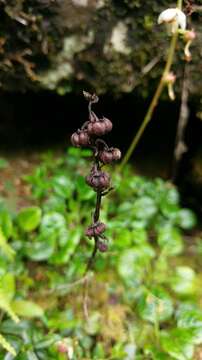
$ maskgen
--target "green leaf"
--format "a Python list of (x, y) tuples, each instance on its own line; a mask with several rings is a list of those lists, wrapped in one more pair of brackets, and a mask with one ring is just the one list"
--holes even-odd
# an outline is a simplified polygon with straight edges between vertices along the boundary
[(2, 291), (7, 298), (9, 303), (12, 300), (15, 294), (15, 279), (13, 274), (12, 273), (8, 273), (0, 277), (0, 290), (2, 294)]
[(177, 191), (174, 187), (173, 187), (166, 189), (164, 187), (163, 192), (163, 194), (162, 191), (160, 192), (159, 207), (163, 215), (167, 218), (171, 220), (175, 220), (179, 210), (179, 195)]
[(12, 308), (10, 304), (9, 297), (8, 299), (7, 295), (4, 293), (5, 292), (0, 290), (0, 308), (6, 312), (7, 312), (7, 313), (11, 318), (14, 322), (18, 323), (19, 321), (19, 320)]
[(44, 312), (42, 308), (38, 305), (30, 301), (20, 300), (16, 300), (11, 303), (12, 308), (17, 315), (28, 318), (41, 317), (43, 316)]
[(152, 344), (147, 345), (146, 343), (144, 347), (144, 352), (148, 357), (148, 359), (156, 360), (171, 360), (174, 358), (169, 357), (169, 359), (168, 358), (167, 354), (161, 351), (159, 351), (159, 349)]
[(0, 308), (8, 313), (8, 314), (12, 319), (12, 320), (17, 323), (20, 321), (19, 320), (12, 308), (10, 304), (13, 297), (15, 293), (15, 280), (13, 274), (9, 273), (7, 274), (6, 274), (0, 278)]
[(2, 229), (2, 231), (4, 235), (7, 239), (11, 236), (13, 228), (12, 221), (10, 216), (8, 212), (4, 210), (0, 212), (0, 226)]
[(183, 250), (183, 242), (182, 237), (178, 229), (171, 226), (171, 225), (167, 225), (158, 229), (158, 234), (157, 241), (159, 245), (163, 250), (165, 254), (172, 256), (180, 254)]
[(5, 255), (11, 260), (13, 260), (15, 253), (15, 252), (9, 244), (8, 244), (6, 239), (3, 233), (1, 227), (0, 229), (0, 248)]
[(51, 263), (57, 264), (59, 265), (68, 263), (69, 260), (74, 253), (80, 241), (82, 233), (81, 228), (78, 227), (75, 229), (70, 230), (67, 237), (65, 237), (65, 242), (61, 247), (51, 258)]
[(186, 230), (192, 229), (196, 224), (197, 222), (195, 214), (191, 210), (187, 209), (182, 209), (178, 212), (177, 219), (177, 224), (182, 228)]
[(120, 256), (118, 264), (118, 271), (121, 277), (123, 277), (125, 281), (130, 280), (139, 282), (144, 277), (145, 271), (150, 262), (155, 256), (155, 252), (151, 246), (149, 245), (141, 245), (124, 251), (122, 255)]
[(133, 212), (137, 219), (149, 219), (153, 217), (156, 214), (157, 210), (156, 205), (153, 199), (149, 197), (145, 196), (143, 196), (135, 201), (133, 205)]
[(153, 323), (159, 322), (167, 320), (172, 316), (173, 312), (173, 306), (172, 301), (169, 295), (164, 290), (160, 288), (157, 288), (150, 291), (145, 290), (141, 295), (138, 300), (138, 306), (137, 306), (139, 314), (140, 315), (142, 319), (149, 321)]
[(16, 356), (16, 352), (14, 348), (6, 339), (1, 333), (0, 336), (0, 345), (8, 352), (14, 356)]
[(194, 351), (193, 336), (193, 332), (190, 330), (186, 329), (176, 328), (177, 329), (173, 329), (169, 332), (163, 331), (161, 332), (160, 341), (163, 350), (175, 359), (180, 360), (192, 360), (193, 358)]
[(42, 212), (40, 208), (36, 206), (32, 206), (34, 207), (30, 207), (22, 209), (18, 215), (17, 220), (20, 227), (23, 231), (28, 232), (35, 230), (39, 225), (40, 224)]
[(42, 233), (46, 234), (47, 237), (53, 235), (53, 234), (56, 236), (60, 233), (61, 229), (66, 229), (66, 221), (64, 216), (58, 212), (47, 212), (42, 218), (40, 229), (40, 233), (42, 234)]
[(195, 304), (185, 303), (181, 303), (183, 304), (180, 304), (176, 313), (177, 323), (178, 327), (188, 329), (190, 329), (194, 331), (194, 343), (197, 344), (201, 344), (202, 342), (202, 310), (198, 308)]
[(41, 261), (48, 260), (54, 253), (56, 242), (55, 238), (51, 237), (46, 237), (48, 238), (42, 237), (38, 237), (35, 242), (27, 243), (25, 245), (25, 252), (26, 254), (31, 260), (36, 261)]
[(79, 197), (81, 200), (85, 200), (86, 201), (91, 199), (94, 198), (95, 193), (94, 192), (90, 187), (86, 184), (85, 179), (83, 176), (78, 176), (78, 178), (76, 180), (76, 190), (78, 191)]
[(72, 194), (73, 189), (74, 187), (72, 181), (66, 176), (62, 174), (58, 175), (57, 175), (52, 179), (51, 183), (53, 187), (54, 192), (59, 196), (66, 199), (70, 197)]
[(175, 269), (175, 274), (171, 279), (171, 286), (172, 288), (177, 294), (182, 295), (189, 295), (194, 293), (196, 289), (196, 276), (195, 271), (191, 268), (187, 266), (180, 266)]

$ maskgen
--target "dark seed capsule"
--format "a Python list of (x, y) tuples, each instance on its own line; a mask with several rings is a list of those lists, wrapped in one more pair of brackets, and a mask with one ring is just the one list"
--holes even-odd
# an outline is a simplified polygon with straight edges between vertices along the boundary
[(78, 131), (72, 134), (71, 139), (72, 145), (76, 147), (84, 146), (88, 146), (90, 141), (90, 140), (89, 136), (86, 130), (78, 130)]
[(121, 159), (121, 151), (117, 148), (113, 148), (112, 150), (113, 160), (116, 161)]
[(88, 146), (89, 144), (90, 139), (88, 134), (87, 131), (83, 130), (82, 130), (79, 135), (79, 141), (81, 146)]
[(104, 122), (105, 126), (105, 131), (106, 133), (111, 131), (113, 126), (112, 122), (108, 119), (104, 117), (103, 117), (102, 121)]
[(113, 154), (111, 150), (104, 150), (99, 153), (99, 157), (100, 161), (104, 164), (110, 164), (113, 160)]
[(76, 132), (72, 134), (71, 138), (71, 142), (73, 146), (78, 147), (80, 146), (79, 136), (80, 135)]
[(98, 236), (102, 234), (105, 230), (106, 229), (106, 225), (104, 223), (98, 222), (88, 227), (85, 232), (86, 233), (84, 234), (90, 238), (94, 236)]
[(97, 249), (98, 248), (100, 252), (106, 252), (108, 249), (108, 245), (105, 243), (101, 241), (98, 241), (97, 245)]
[(103, 122), (99, 120), (100, 121), (90, 122), (87, 128), (88, 134), (91, 136), (101, 136), (105, 134), (105, 126)]
[(102, 191), (108, 188), (110, 184), (110, 178), (108, 174), (104, 172), (100, 171), (96, 171), (95, 173), (92, 173), (86, 177), (86, 183), (90, 186), (96, 191), (100, 190), (101, 191)]

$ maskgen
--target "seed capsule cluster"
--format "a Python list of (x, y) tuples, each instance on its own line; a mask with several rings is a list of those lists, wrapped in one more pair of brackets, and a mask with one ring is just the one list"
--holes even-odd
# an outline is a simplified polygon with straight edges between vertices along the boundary
[(106, 228), (105, 224), (99, 221), (101, 202), (102, 197), (108, 193), (110, 189), (111, 183), (109, 174), (102, 169), (105, 164), (109, 164), (120, 159), (121, 157), (121, 153), (119, 149), (111, 147), (109, 148), (107, 144), (100, 138), (111, 131), (113, 126), (111, 120), (105, 117), (100, 118), (91, 110), (92, 104), (97, 103), (99, 99), (95, 94), (92, 95), (84, 91), (84, 96), (89, 103), (88, 110), (89, 108), (89, 119), (82, 126), (82, 127), (72, 134), (71, 139), (72, 144), (76, 147), (87, 147), (93, 149), (93, 163), (89, 175), (86, 176), (86, 183), (96, 192), (97, 196), (96, 206), (93, 218), (93, 223), (85, 230), (85, 235), (90, 238), (94, 238), (95, 242), (95, 248), (93, 254), (95, 255), (96, 251), (104, 252), (107, 251), (107, 240), (104, 234)]
[(92, 237), (102, 235), (100, 234), (104, 233), (105, 229), (106, 229), (106, 225), (104, 223), (100, 222), (97, 222), (93, 224), (88, 227), (85, 232), (86, 233), (84, 234), (90, 238)]

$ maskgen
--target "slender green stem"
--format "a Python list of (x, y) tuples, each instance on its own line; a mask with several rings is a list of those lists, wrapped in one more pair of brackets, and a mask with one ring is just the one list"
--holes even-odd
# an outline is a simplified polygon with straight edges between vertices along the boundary
[[(169, 49), (166, 63), (160, 80), (156, 90), (150, 104), (146, 114), (141, 125), (125, 155), (119, 167), (119, 171), (122, 170), (122, 169), (129, 160), (137, 145), (146, 127), (151, 120), (155, 109), (158, 104), (158, 102), (165, 85), (165, 80), (164, 82), (165, 77), (170, 71), (173, 61), (177, 42), (178, 36), (178, 31), (176, 31), (173, 35), (171, 40)], [(182, 7), (182, 0), (178, 0), (177, 5), (177, 6), (180, 10)]]
[(154, 330), (156, 343), (157, 347), (159, 346), (160, 338), (160, 331), (159, 324), (158, 315), (156, 312), (156, 316), (154, 324)]

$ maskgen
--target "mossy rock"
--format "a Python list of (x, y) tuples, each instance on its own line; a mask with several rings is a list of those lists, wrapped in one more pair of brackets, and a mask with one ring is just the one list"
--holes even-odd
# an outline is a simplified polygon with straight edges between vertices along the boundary
[[(6, 0), (0, 0), (0, 12), (1, 16), (0, 31), (0, 82), (2, 91), (20, 91), (49, 89), (62, 94), (69, 92), (77, 92), (84, 88), (95, 91), (99, 94), (110, 93), (117, 95), (135, 90), (140, 94), (145, 97), (153, 91), (161, 73), (170, 39), (163, 26), (157, 26), (157, 15), (165, 8), (175, 6), (175, 3), (169, 3), (165, 0), (151, 0), (147, 3), (142, 0)], [(191, 74), (191, 88), (192, 96), (202, 97), (202, 83), (200, 79), (201, 68), (202, 12), (195, 12), (189, 20), (190, 24), (197, 32), (197, 38), (192, 47), (193, 59), (189, 65)], [(183, 51), (183, 40), (178, 43), (178, 54), (174, 66), (174, 70), (180, 79), (184, 68)], [(202, 4), (202, 0), (199, 0), (198, 5)]]

